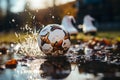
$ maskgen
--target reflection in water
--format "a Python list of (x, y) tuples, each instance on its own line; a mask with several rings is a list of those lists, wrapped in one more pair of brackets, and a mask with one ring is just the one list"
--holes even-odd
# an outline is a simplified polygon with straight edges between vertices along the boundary
[(98, 77), (96, 77), (92, 74), (87, 73), (83, 72), (80, 73), (79, 70), (78, 66), (76, 65), (78, 64), (71, 64), (71, 70), (72, 68), (70, 75), (66, 78), (63, 80), (101, 80), (96, 78)]
[[(0, 69), (0, 80), (113, 80), (113, 79), (118, 80), (120, 79), (119, 76), (119, 66), (110, 64), (102, 63), (95, 61), (87, 62), (81, 63), (83, 62), (78, 62), (78, 64), (72, 63), (71, 63), (65, 58), (57, 58), (57, 59), (52, 57), (43, 59), (32, 59), (28, 57), (29, 58), (25, 57), (27, 58), (22, 58), (18, 60), (18, 64), (16, 68), (14, 69), (8, 68)], [(115, 75), (117, 76), (119, 77), (115, 77)], [(96, 71), (96, 75), (95, 73)], [(110, 77), (111, 79), (109, 79)]]
[[(51, 56), (44, 57), (40, 57), (24, 56), (26, 55), (22, 56), (19, 53), (19, 57), (17, 54), (13, 53), (14, 47), (12, 47), (0, 48), (0, 80), (120, 80), (120, 53), (119, 46), (118, 49), (109, 50), (112, 51), (110, 57), (109, 55), (107, 61), (103, 59), (105, 55), (100, 56), (96, 55), (90, 56), (92, 57), (88, 60), (87, 61), (83, 54), (77, 54), (77, 52), (81, 53), (82, 52), (78, 49), (81, 48), (78, 46), (77, 48), (77, 46), (72, 48), (75, 48), (70, 50), (74, 50), (74, 53), (73, 51), (69, 51), (72, 53), (68, 55), (65, 56), (67, 57), (49, 57)], [(17, 60), (18, 63), (16, 63), (16, 61), (14, 61)], [(12, 58), (16, 58), (14, 59), (16, 60), (12, 59)], [(13, 64), (15, 63), (16, 65)], [(14, 46), (16, 46), (15, 44)], [(102, 51), (101, 53), (103, 53)]]
[(40, 74), (42, 75), (40, 76), (44, 78), (47, 77), (51, 77), (51, 79), (61, 79), (65, 78), (70, 74), (71, 70), (71, 66), (69, 62), (67, 61), (65, 57), (58, 57), (60, 58), (56, 57), (54, 58), (52, 57), (48, 59), (43, 63), (41, 64), (40, 69), (42, 72)]
[[(91, 75), (91, 73), (95, 75), (93, 76), (98, 76), (95, 78), (101, 78), (98, 80), (120, 80), (120, 71), (119, 73), (120, 70), (119, 66), (120, 68), (120, 66), (112, 63), (112, 64), (104, 62), (101, 62), (97, 60), (93, 61), (89, 61), (83, 62), (78, 63), (81, 65), (78, 66), (79, 70), (79, 72), (81, 72), (90, 73)], [(119, 77), (118, 75), (119, 74)]]

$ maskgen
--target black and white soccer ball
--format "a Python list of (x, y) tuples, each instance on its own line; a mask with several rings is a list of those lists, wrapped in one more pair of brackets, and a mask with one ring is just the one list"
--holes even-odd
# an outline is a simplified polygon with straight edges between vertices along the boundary
[(45, 26), (40, 32), (38, 36), (38, 44), (42, 52), (46, 54), (46, 55), (50, 55), (55, 56), (64, 55), (66, 53), (69, 48), (71, 44), (70, 40), (70, 36), (68, 32), (63, 29), (62, 29), (61, 25), (55, 24), (48, 24), (50, 25)]

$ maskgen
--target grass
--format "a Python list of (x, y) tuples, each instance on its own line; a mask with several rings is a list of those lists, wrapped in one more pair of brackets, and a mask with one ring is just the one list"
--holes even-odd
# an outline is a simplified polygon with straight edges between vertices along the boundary
[[(0, 32), (0, 43), (5, 42), (12, 42), (16, 43), (20, 41), (18, 40), (24, 40), (24, 38), (28, 35), (22, 34), (24, 33), (17, 34), (14, 32), (6, 33), (2, 32), (1, 34)], [(20, 36), (20, 37), (19, 38), (19, 36)]]
[(87, 41), (93, 38), (94, 37), (99, 40), (100, 39), (106, 38), (107, 39), (114, 43), (114, 42), (119, 41), (120, 41), (120, 32), (118, 31), (108, 31), (106, 32), (97, 32), (97, 35), (96, 36), (86, 35), (82, 34), (84, 33), (80, 33), (75, 37), (76, 36), (71, 36), (71, 38), (73, 41), (74, 42), (76, 40), (82, 40)]
[[(76, 42), (76, 40), (83, 40), (87, 41), (92, 38), (94, 37), (98, 39), (102, 39), (105, 38), (111, 40), (112, 42), (116, 42), (114, 41), (119, 40), (120, 42), (120, 32), (118, 31), (108, 31), (106, 32), (98, 32), (96, 36), (86, 35), (85, 35), (81, 32), (76, 36), (71, 36), (71, 40), (74, 42)], [(24, 33), (16, 34), (15, 32), (11, 32), (9, 33), (0, 33), (0, 43), (3, 42), (15, 42), (16, 43), (20, 41), (18, 40), (24, 40), (26, 36), (27, 38), (28, 35)]]

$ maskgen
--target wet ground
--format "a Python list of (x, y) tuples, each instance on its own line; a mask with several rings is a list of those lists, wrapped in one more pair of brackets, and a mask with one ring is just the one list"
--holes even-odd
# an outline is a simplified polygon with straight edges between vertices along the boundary
[(98, 41), (94, 40), (90, 40), (92, 41), (86, 42), (80, 41), (76, 44), (71, 45), (71, 46), (66, 55), (57, 57), (55, 56), (33, 56), (25, 55), (21, 54), (21, 50), (20, 46), (17, 45), (19, 44), (11, 43), (2, 43), (0, 47), (0, 80), (120, 80), (120, 42), (118, 42), (114, 44), (112, 44), (105, 40)]

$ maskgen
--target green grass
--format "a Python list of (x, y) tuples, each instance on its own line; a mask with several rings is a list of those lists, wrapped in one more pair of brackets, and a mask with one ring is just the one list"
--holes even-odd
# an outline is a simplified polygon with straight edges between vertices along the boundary
[[(21, 33), (16, 35), (15, 32), (5, 33), (1, 32), (3, 33), (0, 33), (0, 43), (3, 42), (12, 42), (16, 43), (20, 41), (21, 40), (25, 40), (23, 39), (27, 36), (26, 35)], [(19, 36), (20, 36), (20, 37), (19, 38)]]
[(101, 39), (105, 38), (111, 41), (112, 42), (116, 42), (117, 40), (120, 41), (120, 32), (118, 31), (109, 31), (105, 32), (97, 32), (97, 35), (96, 36), (86, 35), (82, 34), (84, 33), (80, 33), (75, 37), (76, 36), (71, 36), (71, 38), (73, 41), (78, 40), (82, 40), (87, 41), (93, 38), (94, 37), (98, 39)]
[(112, 32), (99, 32), (97, 36), (100, 37), (104, 37), (109, 39), (114, 38), (120, 37), (120, 32), (116, 31)]
[[(80, 33), (76, 36), (71, 36), (71, 40), (74, 42), (77, 40), (85, 40), (86, 41), (94, 37), (98, 39), (102, 39), (105, 38), (113, 41), (114, 43), (117, 39), (118, 40), (120, 41), (120, 32), (118, 31), (109, 31), (107, 32), (98, 32), (96, 36), (86, 35), (85, 35), (82, 33)], [(28, 35), (24, 33), (20, 33), (19, 35), (17, 34), (16, 36), (15, 32), (12, 32), (8, 33), (0, 33), (0, 42), (15, 42), (15, 43), (20, 41), (18, 40), (23, 40), (26, 39), (24, 38), (28, 36)]]

